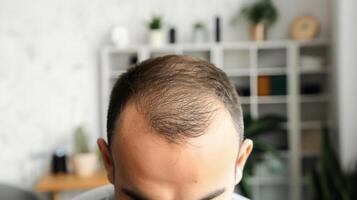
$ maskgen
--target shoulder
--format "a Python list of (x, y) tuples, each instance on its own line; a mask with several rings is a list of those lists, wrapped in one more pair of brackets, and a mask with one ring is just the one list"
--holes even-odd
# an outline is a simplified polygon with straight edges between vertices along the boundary
[(235, 193), (234, 192), (232, 200), (250, 200), (246, 198)]
[(99, 187), (91, 190), (80, 195), (75, 197), (73, 200), (114, 200), (114, 189), (113, 185), (104, 185), (106, 186)]

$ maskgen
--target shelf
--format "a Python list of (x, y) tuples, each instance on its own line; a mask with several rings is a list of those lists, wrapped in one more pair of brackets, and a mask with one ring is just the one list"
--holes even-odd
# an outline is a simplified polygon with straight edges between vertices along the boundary
[(251, 100), (250, 101), (250, 97), (239, 97), (241, 105), (242, 104), (250, 104)]
[(153, 47), (149, 45), (131, 45), (124, 47), (109, 46), (104, 48), (111, 51), (130, 52), (139, 49), (144, 48), (150, 50), (148, 51), (153, 51), (167, 49), (173, 49), (178, 48), (188, 50), (194, 50), (209, 49), (212, 47), (218, 46), (224, 49), (234, 50), (255, 48), (262, 49), (275, 49), (288, 48), (292, 44), (298, 45), (300, 47), (326, 46), (330, 44), (328, 38), (322, 38), (308, 41), (279, 40), (271, 40), (258, 42), (252, 41), (225, 42), (217, 43), (186, 43), (170, 44), (166, 44), (161, 47)]
[(178, 47), (172, 46), (165, 46), (163, 47), (149, 47), (148, 50), (152, 53), (157, 53), (176, 52), (177, 48)]
[(138, 52), (138, 48), (134, 46), (126, 48), (119, 48), (115, 46), (108, 46), (103, 49), (104, 54), (114, 54), (112, 53), (128, 54), (136, 53)]
[(171, 50), (165, 50), (159, 49), (161, 50), (151, 51), (150, 56), (151, 58), (156, 57), (158, 57), (168, 55), (176, 54), (177, 52), (175, 50), (169, 51)]
[(248, 48), (269, 49), (276, 49), (287, 48), (291, 45), (297, 45), (300, 47), (305, 47), (324, 46), (328, 46), (329, 44), (329, 39), (327, 38), (320, 38), (316, 39), (307, 41), (303, 41), (283, 40), (269, 40), (257, 42), (255, 41), (245, 41), (239, 42), (221, 43), (224, 48), (232, 48), (230, 49), (237, 48), (241, 49), (244, 48)]
[(319, 152), (315, 152), (301, 151), (301, 157), (306, 158), (316, 158), (320, 156), (320, 153)]
[(287, 96), (284, 95), (280, 96), (276, 95), (278, 96), (260, 96), (256, 97), (259, 104), (283, 104), (287, 103)]
[[(311, 138), (322, 132), (322, 126), (325, 121), (329, 122), (328, 108), (331, 97), (330, 92), (329, 75), (333, 68), (329, 59), (329, 39), (319, 39), (311, 41), (298, 41), (288, 40), (255, 42), (251, 41), (211, 43), (190, 43), (168, 44), (161, 47), (152, 47), (148, 45), (133, 45), (121, 48), (113, 46), (105, 47), (102, 52), (103, 64), (104, 77), (102, 81), (110, 81), (111, 84), (104, 83), (102, 98), (101, 102), (108, 102), (109, 95), (113, 80), (126, 71), (127, 66), (131, 66), (132, 57), (137, 56), (137, 60), (141, 61), (152, 56), (175, 53), (200, 57), (216, 64), (227, 74), (235, 88), (241, 94), (240, 101), (245, 114), (249, 114), (254, 118), (270, 114), (282, 115), (288, 120), (281, 125), (282, 131), (265, 136), (261, 138), (279, 148), (282, 159), (287, 160), (287, 175), (278, 175), (262, 174), (263, 177), (252, 177), (250, 180), (255, 187), (287, 187), (294, 186), (294, 190), (299, 187), (295, 185), (303, 176), (303, 162), (316, 159), (319, 155), (314, 148), (302, 148), (302, 138), (312, 143), (313, 147), (317, 147)], [(303, 60), (304, 56), (321, 58), (321, 62), (310, 62)], [(105, 124), (107, 105), (101, 106), (103, 123)], [(269, 92), (262, 92), (262, 88), (270, 83)], [(265, 81), (264, 76), (268, 76), (269, 81)], [(261, 96), (257, 94), (266, 94), (269, 96)], [(284, 85), (284, 90), (278, 87)], [(296, 166), (289, 165), (296, 162)]]
[(250, 177), (248, 181), (253, 185), (285, 185), (289, 183), (289, 178), (287, 177)]
[(329, 72), (328, 67), (319, 68), (313, 69), (305, 69), (302, 67), (298, 67), (300, 70), (300, 74), (302, 75), (317, 74), (328, 74)]
[(323, 95), (301, 95), (300, 101), (302, 102), (300, 103), (316, 103), (325, 102), (329, 101), (329, 95), (325, 94), (321, 94)]
[[(304, 121), (300, 123), (300, 129), (303, 130), (321, 130), (322, 128), (322, 126), (323, 122), (319, 121)], [(284, 129), (288, 129), (289, 127), (289, 123), (282, 123), (282, 128)]]
[(293, 41), (289, 40), (271, 40), (267, 41), (252, 41), (232, 42), (227, 42), (221, 43), (221, 46), (225, 49), (231, 50), (250, 49), (275, 49), (288, 48), (289, 45), (293, 43), (297, 43)]
[(286, 75), (287, 73), (287, 68), (285, 67), (271, 67), (267, 68), (258, 68), (257, 71), (258, 75)]
[(125, 70), (111, 70), (110, 74), (110, 78), (114, 79), (118, 78), (119, 75), (127, 71)]
[(301, 47), (306, 47), (323, 46), (328, 46), (330, 42), (329, 42), (328, 38), (317, 38), (319, 39), (310, 40), (300, 41), (296, 41), (294, 42), (295, 44), (300, 46)]
[(303, 121), (305, 122), (301, 122), (301, 129), (304, 130), (317, 130), (322, 129), (322, 122), (320, 121)]
[(231, 69), (227, 68), (229, 69), (223, 69), (229, 77), (230, 76), (235, 77), (246, 76), (250, 76), (251, 72), (252, 71), (248, 68), (242, 69)]

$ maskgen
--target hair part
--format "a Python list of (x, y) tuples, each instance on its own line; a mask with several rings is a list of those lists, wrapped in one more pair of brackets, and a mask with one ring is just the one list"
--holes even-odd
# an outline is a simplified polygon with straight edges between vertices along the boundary
[(188, 56), (176, 55), (168, 55), (147, 60), (138, 64), (121, 75), (115, 83), (111, 93), (107, 118), (107, 134), (109, 146), (118, 125), (117, 122), (125, 106), (129, 103), (135, 103), (137, 111), (143, 114), (153, 130), (160, 134), (171, 142), (178, 142), (191, 137), (198, 137), (205, 133), (215, 114), (222, 106), (228, 110), (241, 140), (243, 139), (243, 117), (238, 95), (235, 89), (224, 72), (210, 63), (206, 61)]

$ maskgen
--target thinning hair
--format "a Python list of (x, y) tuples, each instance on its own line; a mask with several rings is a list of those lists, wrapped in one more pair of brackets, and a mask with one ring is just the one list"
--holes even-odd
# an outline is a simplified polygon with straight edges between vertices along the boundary
[(175, 142), (188, 138), (197, 137), (205, 133), (213, 118), (218, 109), (223, 107), (229, 111), (232, 120), (241, 140), (243, 139), (243, 120), (242, 111), (237, 92), (227, 76), (223, 71), (212, 64), (206, 61), (188, 56), (178, 55), (169, 55), (165, 56), (149, 59), (138, 64), (119, 76), (115, 83), (111, 93), (107, 118), (107, 136), (109, 145), (110, 145), (115, 132), (120, 124), (117, 123), (125, 107), (129, 102), (134, 103), (138, 112), (142, 113), (152, 129), (170, 141)]

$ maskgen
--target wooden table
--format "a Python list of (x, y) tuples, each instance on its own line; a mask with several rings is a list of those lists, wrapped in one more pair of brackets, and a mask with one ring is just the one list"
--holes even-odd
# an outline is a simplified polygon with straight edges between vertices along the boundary
[(93, 175), (89, 177), (79, 177), (73, 174), (66, 174), (54, 175), (50, 174), (43, 177), (38, 183), (36, 187), (36, 191), (41, 192), (50, 192), (53, 200), (60, 200), (60, 192), (72, 190), (80, 190), (91, 189), (100, 186), (104, 185), (109, 184), (105, 171), (98, 171)]

